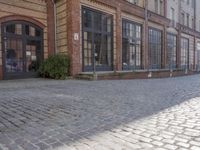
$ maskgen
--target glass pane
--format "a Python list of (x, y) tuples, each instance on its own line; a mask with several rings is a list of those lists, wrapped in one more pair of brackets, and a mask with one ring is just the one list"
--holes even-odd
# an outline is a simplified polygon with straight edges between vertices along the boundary
[(149, 67), (152, 69), (160, 69), (161, 67), (161, 63), (162, 47), (162, 36), (161, 31), (160, 31), (153, 29), (149, 29), (149, 58), (150, 62), (149, 66), (150, 65)]
[(20, 24), (16, 24), (15, 29), (15, 33), (21, 35), (22, 33), (22, 25)]
[(36, 29), (35, 34), (36, 37), (41, 37), (42, 35), (40, 30)]
[(102, 14), (94, 12), (93, 16), (94, 14), (94, 23), (93, 21), (94, 25), (94, 30), (99, 31), (101, 31), (102, 27)]
[(33, 72), (37, 71), (39, 67), (39, 63), (41, 60), (41, 42), (39, 41), (31, 40), (27, 40), (25, 55), (26, 55), (26, 72)]
[(6, 55), (5, 64), (6, 72), (22, 72), (23, 70), (23, 54), (22, 45), (22, 41), (18, 39), (7, 39), (7, 41), (5, 41), (5, 45), (6, 51), (5, 49), (6, 54), (4, 55)]
[(141, 35), (141, 26), (133, 22), (125, 21), (124, 19), (123, 24), (123, 29), (125, 26), (126, 30), (122, 30), (123, 39), (122, 46), (122, 57), (123, 69), (126, 70), (140, 69), (141, 67)]
[(103, 44), (102, 41), (101, 34), (94, 34), (94, 45), (95, 59), (96, 65), (102, 65), (103, 53), (102, 55), (103, 51), (102, 52), (103, 48), (103, 46), (102, 48)]
[(20, 35), (22, 34), (22, 25), (20, 24), (9, 24), (11, 25), (7, 25), (5, 28), (5, 33), (10, 33)]
[(167, 67), (170, 68), (175, 68), (176, 66), (176, 35), (174, 35), (168, 34), (167, 37), (167, 64), (168, 62)]
[(84, 9), (86, 10), (83, 10), (83, 23), (84, 27), (89, 28), (93, 27), (92, 26), (92, 12), (88, 10)]
[[(25, 31), (26, 35), (31, 36), (36, 36), (36, 29), (33, 27), (29, 25), (25, 25)], [(39, 34), (40, 36), (40, 34), (37, 29), (37, 36)]]
[(87, 66), (91, 66), (92, 64), (92, 33), (90, 32), (84, 32), (84, 38), (83, 36), (84, 42), (84, 65)]
[(86, 71), (88, 66), (90, 70), (92, 70), (94, 65), (99, 67), (95, 68), (98, 69), (103, 69), (109, 67), (111, 67), (112, 63), (112, 16), (108, 14), (103, 14), (103, 13), (85, 9), (83, 9), (83, 56), (83, 60)]

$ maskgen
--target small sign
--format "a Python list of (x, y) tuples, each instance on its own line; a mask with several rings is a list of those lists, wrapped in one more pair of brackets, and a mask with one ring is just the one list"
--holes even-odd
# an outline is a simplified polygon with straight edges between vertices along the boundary
[(79, 34), (78, 33), (74, 33), (74, 40), (77, 41), (79, 40)]

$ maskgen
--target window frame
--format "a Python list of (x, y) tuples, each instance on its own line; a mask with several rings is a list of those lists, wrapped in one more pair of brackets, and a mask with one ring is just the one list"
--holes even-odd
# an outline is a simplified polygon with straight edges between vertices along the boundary
[[(152, 69), (154, 70), (155, 69), (162, 69), (163, 53), (163, 31), (159, 29), (152, 27), (148, 27), (148, 55), (149, 67), (147, 68)], [(159, 32), (160, 36), (159, 38), (158, 36), (156, 37), (154, 36), (150, 38), (150, 30), (154, 31), (153, 33), (152, 31), (152, 35), (156, 35), (155, 31), (156, 32), (157, 32), (157, 36)], [(157, 54), (155, 55), (153, 57), (156, 59), (152, 59), (152, 53)], [(154, 40), (159, 40), (160, 38), (160, 44)], [(159, 53), (160, 50), (160, 54), (158, 54), (155, 53)], [(157, 47), (156, 48), (156, 50), (153, 48)], [(153, 49), (155, 50), (153, 51), (152, 51)], [(155, 61), (156, 63), (153, 62)], [(152, 42), (153, 41), (155, 42)], [(152, 50), (151, 49), (152, 47)]]
[[(37, 52), (40, 54), (40, 62), (44, 60), (44, 29), (39, 26), (32, 23), (28, 21), (24, 20), (10, 20), (6, 22), (3, 22), (1, 26), (1, 30), (2, 48), (2, 58), (3, 64), (2, 62), (3, 70), (3, 78), (6, 79), (20, 78), (33, 77), (37, 76), (36, 73), (32, 72), (27, 72), (25, 67), (27, 66), (26, 58), (25, 53), (26, 49), (25, 47), (28, 42), (28, 40), (33, 40), (37, 42), (40, 42), (41, 49)], [(21, 72), (7, 72), (6, 69), (6, 48), (5, 50), (7, 40), (9, 40), (10, 39), (21, 40), (22, 42), (22, 43), (23, 63), (23, 71)], [(22, 24), (22, 34), (20, 34), (5, 32), (6, 25), (7, 26), (12, 24)], [(41, 32), (40, 36), (30, 36), (25, 34), (25, 25), (29, 25), (29, 26), (33, 27)]]
[[(143, 68), (142, 65), (143, 65), (142, 60), (143, 60), (142, 43), (143, 45), (142, 41), (143, 27), (143, 25), (141, 24), (136, 22), (123, 18), (122, 17), (122, 38), (121, 36), (122, 40), (122, 50), (121, 54), (122, 58), (121, 57), (122, 63), (122, 69), (125, 70), (139, 70)], [(140, 38), (135, 37), (137, 36), (136, 34), (138, 33), (135, 33), (135, 36), (131, 38), (133, 39), (131, 40), (135, 40), (137, 42), (133, 43), (133, 44), (135, 48), (135, 54), (136, 52), (135, 61), (134, 59), (135, 63), (134, 66), (133, 66), (129, 64), (128, 65), (126, 68), (123, 64), (123, 39), (127, 39), (131, 37), (129, 36), (124, 36), (124, 32), (125, 30), (125, 35), (126, 33), (127, 27), (125, 27), (125, 29), (123, 28), (124, 26), (124, 24), (126, 24), (125, 26), (128, 24), (132, 24), (132, 26), (134, 26), (136, 32), (136, 27), (137, 28), (138, 27), (140, 27)], [(140, 51), (140, 61), (139, 59), (140, 65), (137, 65), (138, 58), (136, 57), (138, 56), (137, 53), (136, 46), (139, 45)], [(140, 43), (141, 44), (137, 44), (138, 40)], [(130, 30), (130, 25), (129, 27), (129, 32)], [(130, 61), (129, 62), (130, 64)]]
[[(180, 59), (181, 69), (183, 69), (188, 70), (189, 68), (189, 39), (184, 37), (181, 37), (181, 43), (180, 48), (181, 46), (181, 52)], [(187, 41), (187, 47), (184, 46), (186, 46), (184, 42), (184, 45), (182, 45), (183, 43), (182, 39), (183, 40), (185, 41), (183, 42)], [(182, 58), (183, 59), (184, 57), (184, 63), (181, 62), (183, 62)], [(184, 56), (183, 53), (183, 49), (184, 51)]]
[[(81, 26), (82, 30), (82, 69), (84, 72), (97, 71), (112, 71), (113, 69), (114, 64), (113, 63), (114, 58), (113, 53), (114, 55), (114, 48), (114, 29), (113, 25), (114, 21), (113, 19), (113, 15), (105, 12), (101, 11), (85, 6), (82, 5), (81, 8), (82, 28)], [(112, 37), (111, 38), (111, 58), (110, 57), (111, 66), (107, 66), (107, 65), (100, 66), (96, 65), (94, 47), (94, 34), (101, 34), (101, 40), (102, 40), (104, 35)], [(85, 56), (84, 55), (84, 32), (88, 32), (92, 33), (92, 43), (91, 56), (92, 62), (91, 66), (86, 66), (84, 60)], [(95, 30), (94, 27), (94, 13), (100, 14), (102, 16), (110, 15), (108, 16), (111, 17), (111, 23), (110, 28), (111, 26), (111, 32), (104, 31), (104, 28), (103, 19), (101, 19), (101, 23), (102, 27), (101, 30)], [(84, 15), (83, 15), (85, 10), (91, 11), (93, 14), (92, 13), (91, 25), (92, 23), (91, 27), (84, 27)]]
[[(178, 46), (177, 43), (178, 39), (176, 38), (179, 37), (175, 34), (167, 32), (169, 33), (166, 34), (167, 38), (166, 36), (167, 44), (167, 53), (166, 58), (167, 62), (166, 66), (168, 69), (172, 69), (172, 70), (176, 68), (177, 68), (177, 50)], [(175, 59), (172, 60), (171, 58), (169, 62), (168, 58), (169, 52), (168, 47), (169, 49), (168, 44), (169, 44), (168, 41), (168, 36), (170, 36), (176, 39), (175, 46), (173, 43), (173, 49), (175, 49), (175, 53), (174, 51), (173, 54), (176, 54), (174, 55), (176, 56), (172, 55), (172, 51), (171, 53), (171, 57), (176, 59), (174, 60)], [(173, 61), (174, 62), (176, 63), (170, 63), (172, 64), (168, 63)]]

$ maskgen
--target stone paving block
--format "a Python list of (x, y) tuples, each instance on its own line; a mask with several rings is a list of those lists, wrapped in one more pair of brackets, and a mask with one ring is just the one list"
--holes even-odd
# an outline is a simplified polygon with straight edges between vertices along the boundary
[(40, 150), (46, 150), (50, 149), (50, 145), (48, 145), (42, 142), (36, 144), (35, 145), (39, 147)]
[(163, 146), (165, 147), (163, 148), (166, 148), (170, 150), (176, 150), (178, 147), (174, 145), (168, 144), (167, 144)]
[(192, 150), (200, 150), (200, 147), (196, 146), (192, 146), (191, 149)]
[(34, 149), (39, 150), (52, 148), (54, 149), (75, 150), (79, 149), (98, 150), (172, 150), (182, 150), (189, 149), (193, 150), (200, 149), (199, 140), (200, 132), (200, 75), (193, 76), (169, 79), (147, 80), (109, 81), (97, 81), (91, 82), (71, 80), (61, 81), (34, 79), (26, 80), (26, 82), (14, 81), (6, 81), (0, 84), (0, 150), (15, 149), (25, 150)]
[(199, 146), (200, 148), (200, 142), (194, 141), (193, 141), (188, 142), (192, 145), (197, 146)]
[(184, 148), (189, 148), (190, 146), (190, 144), (182, 142), (180, 142), (176, 143), (177, 146), (186, 147)]

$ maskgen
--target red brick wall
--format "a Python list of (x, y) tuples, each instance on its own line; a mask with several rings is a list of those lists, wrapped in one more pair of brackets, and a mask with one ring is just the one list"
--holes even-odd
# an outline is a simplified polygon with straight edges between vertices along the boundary
[[(66, 8), (68, 12), (67, 15), (67, 33), (68, 49), (68, 53), (71, 61), (70, 68), (70, 73), (72, 76), (77, 74), (81, 72), (81, 68), (80, 55), (81, 55), (80, 48), (80, 28), (81, 17), (80, 10), (80, 0), (67, 0), (67, 8)], [(74, 34), (78, 34), (78, 38), (76, 41), (74, 38)]]

